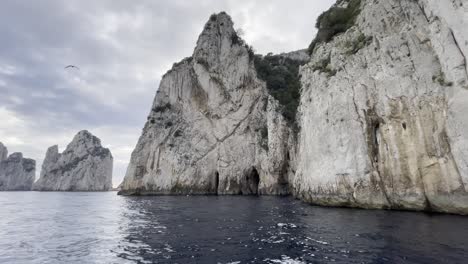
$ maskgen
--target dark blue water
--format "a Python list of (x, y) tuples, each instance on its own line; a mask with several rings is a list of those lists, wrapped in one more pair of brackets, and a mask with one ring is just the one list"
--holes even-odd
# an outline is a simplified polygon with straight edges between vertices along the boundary
[(112, 193), (64, 193), (2, 192), (0, 196), (0, 263), (333, 263), (468, 263), (468, 217), (445, 215), (429, 215), (420, 213), (358, 210), (314, 207), (290, 198), (263, 197), (122, 197)]

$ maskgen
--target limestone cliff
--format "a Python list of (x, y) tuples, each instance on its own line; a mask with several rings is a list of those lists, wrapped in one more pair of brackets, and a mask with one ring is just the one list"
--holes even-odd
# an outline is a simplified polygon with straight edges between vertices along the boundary
[(113, 158), (109, 149), (102, 147), (99, 139), (87, 131), (81, 131), (76, 135), (63, 153), (58, 153), (58, 146), (53, 146), (48, 149), (42, 167), (40, 178), (34, 185), (33, 189), (39, 191), (110, 191), (112, 188), (112, 174)]
[[(212, 16), (205, 26), (192, 56), (178, 63), (163, 77), (142, 135), (133, 153), (120, 194), (286, 194), (291, 191), (295, 196), (311, 203), (322, 205), (417, 210), (468, 214), (468, 74), (466, 58), (468, 51), (468, 2), (461, 0), (339, 0), (332, 8), (318, 18), (319, 33), (310, 46), (311, 58), (303, 51), (263, 57), (255, 55), (234, 30), (230, 17), (224, 13)], [(301, 77), (298, 90), (295, 78), (277, 80), (281, 69), (299, 67), (297, 63), (288, 60), (308, 61), (295, 75)], [(296, 116), (298, 102), (293, 99), (300, 96), (300, 105)], [(285, 93), (284, 86), (295, 88)]]
[(258, 79), (254, 65), (254, 54), (233, 29), (233, 23), (226, 13), (211, 16), (198, 40), (193, 56), (174, 65), (172, 69), (163, 76), (150, 113), (142, 134), (134, 151), (122, 187), (120, 194), (289, 194), (289, 177), (291, 156), (287, 146), (294, 138), (285, 118), (280, 114), (281, 106), (268, 92), (264, 81)]
[(36, 165), (34, 160), (30, 159), (23, 158), (22, 153), (14, 153), (7, 157), (8, 151), (6, 147), (0, 142), (0, 191), (27, 191), (31, 190), (35, 177), (35, 167)]
[[(294, 181), (294, 194), (304, 200), (322, 205), (421, 210), (468, 214), (468, 89), (466, 57), (468, 52), (468, 2), (460, 0), (424, 0), (412, 1), (390, 0), (363, 0), (350, 2), (359, 4), (354, 25), (344, 33), (316, 45), (310, 62), (301, 69), (303, 88), (300, 110), (301, 115), (297, 172)], [(335, 7), (347, 8), (348, 1), (339, 1)]]

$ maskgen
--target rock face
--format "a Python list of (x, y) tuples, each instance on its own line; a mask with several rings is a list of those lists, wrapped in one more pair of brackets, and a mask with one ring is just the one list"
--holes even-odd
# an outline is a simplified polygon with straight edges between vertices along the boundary
[(7, 148), (0, 142), (0, 191), (27, 191), (31, 190), (35, 177), (35, 169), (36, 165), (34, 160), (30, 159), (23, 158), (22, 153), (13, 153), (7, 159), (8, 152)]
[(42, 167), (40, 178), (34, 185), (34, 190), (41, 191), (110, 191), (112, 188), (112, 174), (113, 158), (109, 149), (102, 147), (99, 139), (87, 131), (80, 131), (62, 154), (58, 153), (58, 146), (53, 146), (48, 149)]
[[(178, 63), (163, 77), (142, 135), (133, 153), (121, 191), (125, 194), (286, 194), (290, 191), (297, 197), (311, 203), (332, 206), (418, 210), (468, 214), (468, 74), (468, 2), (461, 0), (339, 0), (332, 11), (320, 17), (318, 25), (322, 29), (311, 46), (314, 50), (310, 59), (304, 51), (281, 54), (284, 58), (310, 61), (300, 71), (302, 87), (298, 117), (299, 133), (297, 137), (281, 111), (279, 93), (270, 95), (265, 83), (257, 77), (255, 56), (233, 30), (231, 18), (224, 13), (213, 15), (199, 38), (193, 56)], [(258, 75), (265, 74), (264, 68)]]
[(301, 114), (301, 130), (298, 143), (297, 172), (293, 183), (295, 195), (309, 202), (322, 205), (419, 210), (468, 214), (468, 82), (467, 78), (468, 32), (468, 2), (458, 0), (428, 0), (410, 1), (388, 0), (362, 0), (361, 11), (354, 26), (345, 33), (335, 37), (331, 42), (317, 46), (310, 62), (301, 69), (303, 88), (300, 110)]
[(134, 151), (119, 194), (288, 194), (289, 190), (290, 155), (288, 149), (288, 144), (293, 138), (290, 130), (279, 110), (278, 102), (268, 94), (265, 83), (257, 78), (253, 60), (254, 54), (233, 29), (233, 23), (226, 13), (211, 16), (199, 38), (193, 56), (175, 64), (171, 70), (164, 75), (142, 134)]

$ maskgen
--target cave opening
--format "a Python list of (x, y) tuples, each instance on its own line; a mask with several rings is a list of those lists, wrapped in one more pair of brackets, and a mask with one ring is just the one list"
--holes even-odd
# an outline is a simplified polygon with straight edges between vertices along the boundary
[(247, 177), (246, 181), (248, 190), (248, 194), (254, 195), (258, 195), (259, 194), (258, 190), (260, 181), (260, 177), (258, 172), (255, 167), (252, 167), (251, 171), (250, 172), (247, 176)]
[(217, 172), (215, 173), (214, 188), (214, 192), (217, 196), (219, 192), (218, 193), (219, 183), (219, 172)]

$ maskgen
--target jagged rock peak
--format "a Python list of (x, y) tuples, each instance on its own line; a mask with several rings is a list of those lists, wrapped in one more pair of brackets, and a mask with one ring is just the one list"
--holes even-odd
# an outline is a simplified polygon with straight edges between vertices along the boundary
[(31, 190), (35, 177), (35, 171), (36, 165), (35, 160), (24, 158), (22, 153), (18, 152), (13, 153), (7, 158), (8, 151), (6, 147), (0, 142), (0, 191), (26, 191)]
[(145, 127), (132, 156), (122, 187), (120, 194), (285, 194), (289, 192), (288, 185), (289, 157), (286, 150), (287, 142), (290, 134), (287, 125), (278, 110), (278, 102), (268, 94), (265, 82), (258, 79), (254, 65), (254, 55), (251, 49), (241, 38), (234, 29), (232, 20), (225, 12), (210, 16), (199, 38), (193, 56), (175, 64), (171, 71), (163, 76)]
[(209, 45), (218, 45), (220, 41), (224, 38), (230, 38), (236, 33), (234, 29), (234, 24), (230, 16), (224, 12), (219, 13), (211, 15), (210, 19), (206, 23), (202, 32), (199, 37), (196, 50), (199, 49), (209, 47)]
[(112, 170), (113, 158), (109, 149), (102, 147), (100, 139), (84, 129), (76, 135), (63, 153), (59, 153), (57, 145), (51, 146), (47, 151), (42, 167), (41, 176), (34, 186), (34, 190), (45, 191), (107, 191), (112, 189)]
[(206, 23), (204, 28), (200, 36), (199, 40), (202, 39), (207, 36), (212, 36), (208, 38), (213, 39), (213, 35), (214, 36), (230, 35), (234, 30), (234, 24), (231, 18), (226, 12), (223, 11), (217, 14), (212, 14), (209, 19)]
[[(248, 53), (248, 46), (245, 42), (234, 29), (234, 24), (228, 14), (224, 12), (217, 14), (213, 14), (205, 25), (203, 30), (198, 39), (196, 47), (193, 56), (196, 62), (203, 65), (208, 69), (216, 68), (224, 63), (229, 59), (233, 57), (232, 53), (235, 49), (240, 55)], [(236, 47), (240, 50), (238, 51), (233, 47)]]
[(72, 141), (68, 147), (67, 145), (67, 148), (77, 146), (83, 146), (88, 149), (91, 148), (98, 147), (96, 146), (101, 146), (101, 140), (86, 130), (82, 130), (75, 135)]

